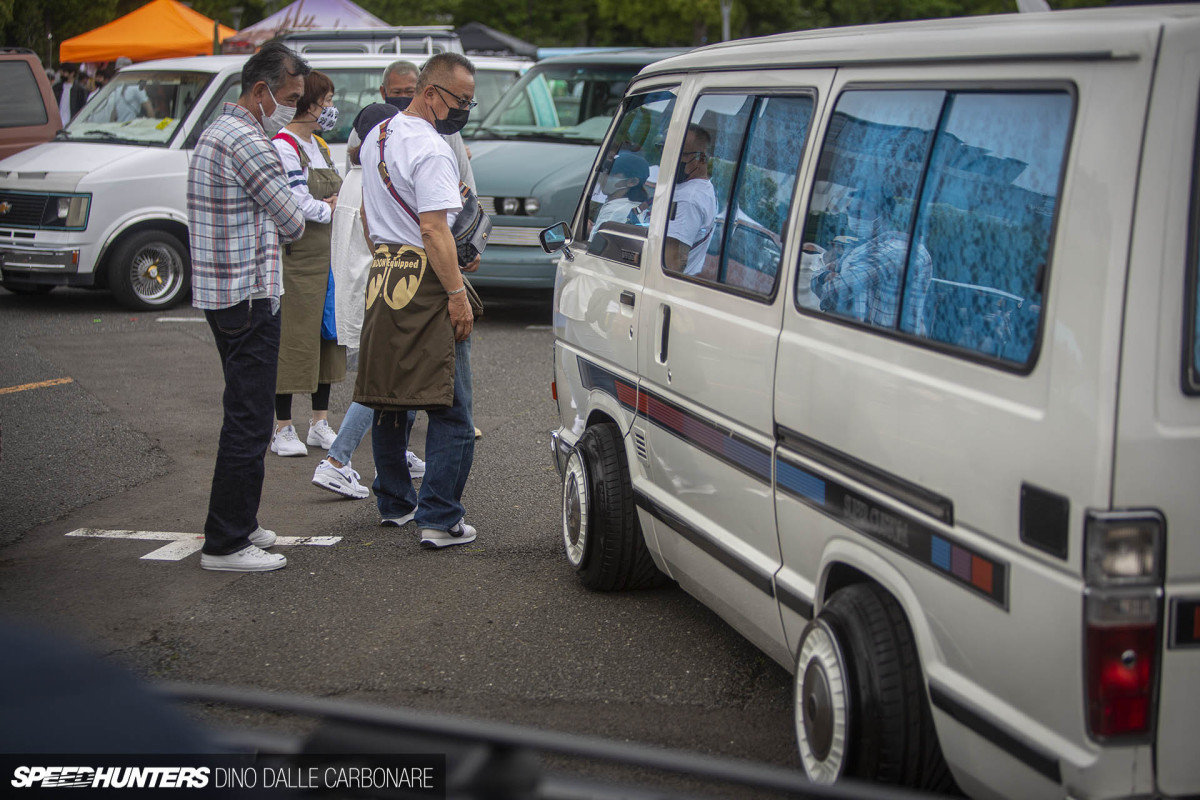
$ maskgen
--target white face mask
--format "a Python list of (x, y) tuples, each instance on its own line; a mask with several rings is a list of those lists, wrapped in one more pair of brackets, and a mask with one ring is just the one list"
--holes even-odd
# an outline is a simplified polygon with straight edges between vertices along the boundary
[(336, 126), (339, 116), (339, 112), (336, 106), (331, 105), (323, 109), (316, 121), (321, 130), (326, 131), (332, 130)]
[(275, 99), (272, 91), (267, 87), (272, 99), (276, 105), (274, 112), (267, 116), (260, 102), (260, 112), (262, 116), (262, 125), (266, 134), (270, 137), (276, 134), (292, 121), (296, 112), (296, 107), (282, 105)]

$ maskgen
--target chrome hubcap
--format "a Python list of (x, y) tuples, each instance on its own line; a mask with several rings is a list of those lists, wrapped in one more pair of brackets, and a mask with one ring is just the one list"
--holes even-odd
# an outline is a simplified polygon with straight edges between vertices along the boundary
[(135, 254), (130, 268), (132, 288), (139, 299), (149, 303), (161, 302), (174, 296), (180, 289), (183, 277), (183, 264), (177, 254), (168, 246), (151, 244), (141, 249)]
[(582, 567), (586, 553), (588, 530), (588, 506), (586, 470), (582, 459), (577, 451), (573, 451), (568, 460), (563, 480), (562, 515), (562, 525), (564, 545), (569, 562), (577, 569)]

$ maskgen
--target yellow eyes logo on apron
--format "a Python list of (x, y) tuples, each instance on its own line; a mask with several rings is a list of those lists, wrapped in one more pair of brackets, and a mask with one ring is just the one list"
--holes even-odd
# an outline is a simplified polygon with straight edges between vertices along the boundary
[(407, 306), (417, 292), (426, 271), (427, 258), (423, 250), (406, 245), (399, 246), (380, 244), (375, 250), (367, 284), (366, 308), (370, 310), (379, 297), (393, 310), (399, 310)]

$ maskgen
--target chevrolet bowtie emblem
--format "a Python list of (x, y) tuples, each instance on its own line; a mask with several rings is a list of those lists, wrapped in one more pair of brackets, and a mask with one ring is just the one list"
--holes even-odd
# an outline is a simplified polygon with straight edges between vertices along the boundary
[(6, 201), (4, 202), (0, 202), (0, 215), (5, 215), (11, 211), (12, 207), (12, 203)]

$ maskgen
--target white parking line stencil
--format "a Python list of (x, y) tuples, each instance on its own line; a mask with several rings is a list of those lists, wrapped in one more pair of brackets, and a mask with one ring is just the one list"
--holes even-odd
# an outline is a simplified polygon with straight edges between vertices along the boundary
[[(121, 530), (108, 530), (81, 528), (70, 532), (64, 535), (74, 537), (163, 541), (168, 543), (139, 558), (146, 560), (178, 561), (200, 551), (204, 543), (204, 535), (191, 533)], [(278, 536), (274, 546), (297, 546), (301, 545), (330, 546), (341, 540), (341, 536), (314, 536), (308, 537)]]

